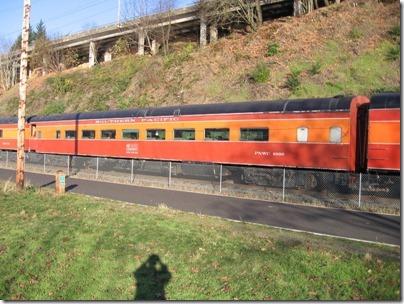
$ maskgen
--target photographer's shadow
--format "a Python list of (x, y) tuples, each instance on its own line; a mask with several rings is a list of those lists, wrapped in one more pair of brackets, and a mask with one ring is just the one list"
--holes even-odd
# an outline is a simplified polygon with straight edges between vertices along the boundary
[(135, 295), (134, 300), (166, 300), (165, 293), (165, 287), (168, 283), (171, 278), (171, 275), (166, 265), (162, 263), (158, 255), (153, 254), (149, 256), (148, 260), (141, 265), (135, 272), (134, 270), (134, 275), (136, 282), (136, 291)]

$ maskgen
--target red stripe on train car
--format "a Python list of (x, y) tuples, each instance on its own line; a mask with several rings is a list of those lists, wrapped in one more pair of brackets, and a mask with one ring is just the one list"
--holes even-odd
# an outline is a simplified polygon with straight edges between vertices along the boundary
[(221, 163), (245, 165), (278, 166), (343, 170), (349, 170), (349, 144), (297, 143), (276, 143), (244, 142), (205, 142), (197, 141), (193, 142), (187, 141), (127, 141), (115, 140), (108, 143), (104, 140), (43, 140), (37, 143), (37, 152), (48, 153), (76, 154), (98, 156), (143, 159), (152, 159), (178, 161)]
[(372, 121), (399, 121), (400, 119), (400, 109), (371, 109), (369, 112), (369, 119)]

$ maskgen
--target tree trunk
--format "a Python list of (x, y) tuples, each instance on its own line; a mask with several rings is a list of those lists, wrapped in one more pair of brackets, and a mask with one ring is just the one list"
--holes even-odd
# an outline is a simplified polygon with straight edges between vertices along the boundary
[(263, 21), (262, 12), (260, 2), (260, 0), (256, 0), (255, 2), (257, 15), (257, 28), (258, 28), (262, 25)]
[(27, 76), (28, 46), (29, 32), (30, 10), (30, 0), (24, 0), (24, 7), (23, 24), (22, 33), (21, 56), (21, 63), (20, 86), (20, 98), (18, 110), (18, 127), (17, 150), (17, 161), (16, 184), (17, 188), (22, 189), (24, 188), (24, 171), (25, 149), (25, 110), (26, 96)]

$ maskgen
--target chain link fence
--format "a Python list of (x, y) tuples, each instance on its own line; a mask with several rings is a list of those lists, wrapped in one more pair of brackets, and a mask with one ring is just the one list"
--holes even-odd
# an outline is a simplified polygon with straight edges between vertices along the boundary
[[(176, 162), (75, 156), (25, 153), (25, 170), (49, 174), (53, 174), (58, 170), (63, 170), (67, 176), (139, 185), (232, 196), (272, 201), (362, 210), (395, 214), (400, 214), (400, 208), (401, 180), (400, 176), (379, 175), (374, 173), (360, 174), (341, 172), (310, 171), (293, 169), (245, 167), (211, 164), (180, 163)], [(0, 151), (0, 166), (4, 168), (16, 168), (16, 152), (6, 151)]]

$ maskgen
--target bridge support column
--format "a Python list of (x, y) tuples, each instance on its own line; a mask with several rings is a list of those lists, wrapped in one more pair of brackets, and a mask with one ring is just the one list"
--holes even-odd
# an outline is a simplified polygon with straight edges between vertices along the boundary
[(293, 8), (294, 8), (293, 16), (298, 16), (302, 15), (302, 7), (301, 0), (294, 0), (294, 1), (293, 5), (294, 4)]
[(140, 31), (138, 35), (139, 35), (138, 38), (138, 55), (139, 55), (143, 56), (145, 52), (144, 53), (145, 40), (145, 36), (143, 32), (144, 31)]
[(211, 26), (210, 29), (210, 41), (211, 43), (217, 41), (218, 37), (218, 30), (217, 26)]
[(201, 17), (200, 22), (200, 46), (203, 47), (207, 45), (207, 26), (205, 18)]
[(91, 67), (95, 65), (96, 63), (97, 53), (96, 46), (95, 42), (91, 41), (90, 43), (89, 50), (89, 67)]
[(107, 62), (112, 60), (112, 54), (110, 52), (106, 51), (104, 54), (104, 61)]
[(160, 45), (156, 40), (153, 40), (152, 42), (152, 46), (151, 51), (152, 55), (154, 55), (158, 54)]

